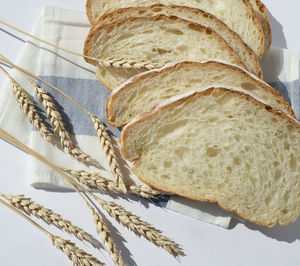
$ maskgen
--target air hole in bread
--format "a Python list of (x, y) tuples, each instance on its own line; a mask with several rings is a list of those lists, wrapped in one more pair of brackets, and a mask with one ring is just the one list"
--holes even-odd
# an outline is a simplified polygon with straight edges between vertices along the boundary
[(170, 168), (172, 166), (172, 162), (170, 161), (164, 161), (163, 166), (166, 168)]
[(139, 16), (140, 15), (143, 15), (146, 11), (145, 10), (142, 10), (138, 11)]
[(240, 158), (236, 157), (233, 159), (233, 163), (238, 166), (240, 166), (242, 162)]
[(141, 33), (143, 34), (149, 34), (153, 33), (153, 30), (147, 30), (143, 32)]
[(132, 37), (133, 36), (135, 35), (131, 33), (125, 33), (123, 34), (118, 38), (117, 39), (116, 41), (121, 41)]
[(152, 10), (157, 13), (158, 13), (162, 11), (162, 8), (161, 7), (157, 7)]
[(254, 84), (247, 82), (243, 83), (241, 83), (241, 88), (242, 88), (248, 91), (253, 90), (257, 89), (256, 88), (256, 86)]
[(275, 118), (270, 119), (275, 123), (277, 123), (279, 121)]
[(189, 28), (196, 31), (203, 32), (203, 30), (202, 26), (194, 23), (190, 23), (188, 26)]
[(278, 169), (275, 171), (274, 180), (277, 181), (278, 181), (282, 175), (282, 171)]
[(295, 172), (297, 168), (297, 162), (295, 156), (292, 154), (291, 153), (290, 160), (290, 167), (291, 171)]
[(188, 50), (188, 47), (185, 45), (181, 45), (176, 48), (176, 49), (180, 51), (180, 52), (184, 52)]
[(207, 149), (207, 156), (210, 157), (216, 157), (221, 151), (222, 150), (217, 147), (211, 147)]
[(239, 135), (235, 135), (234, 138), (236, 141), (240, 141), (241, 140), (241, 136)]
[(289, 150), (290, 148), (290, 146), (288, 142), (286, 140), (284, 143), (284, 148), (285, 150)]
[(205, 34), (206, 32), (207, 35), (211, 35), (213, 31), (212, 30), (211, 28), (206, 28)]
[(182, 146), (180, 147), (175, 150), (175, 154), (181, 159), (183, 159), (185, 155), (185, 154), (189, 153), (190, 150), (187, 148)]
[(166, 175), (161, 175), (160, 177), (163, 179), (170, 179), (170, 177)]
[(228, 166), (226, 169), (228, 173), (231, 173), (232, 172), (232, 168)]
[(269, 197), (265, 198), (265, 203), (268, 207), (270, 204), (271, 200), (271, 196), (267, 196)]
[(168, 33), (173, 34), (178, 36), (183, 35), (185, 34), (180, 30), (175, 28), (172, 28), (167, 30), (166, 29), (165, 33)]

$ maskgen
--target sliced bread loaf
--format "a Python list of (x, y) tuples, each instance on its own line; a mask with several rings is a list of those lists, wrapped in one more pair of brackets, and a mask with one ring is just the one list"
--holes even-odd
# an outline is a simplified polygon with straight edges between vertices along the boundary
[(224, 22), (234, 31), (240, 35), (245, 42), (255, 53), (260, 58), (262, 57), (264, 49), (264, 40), (262, 27), (258, 18), (255, 13), (251, 4), (246, 0), (211, 0), (207, 1), (191, 0), (187, 1), (183, 0), (154, 0), (150, 1), (138, 0), (88, 0), (86, 4), (86, 12), (92, 24), (95, 24), (102, 15), (109, 13), (121, 8), (143, 6), (150, 6), (154, 4), (159, 3), (166, 5), (176, 5), (187, 6), (200, 9), (213, 15)]
[[(210, 28), (173, 16), (158, 15), (154, 17), (148, 17), (130, 18), (103, 25), (93, 27), (90, 32), (85, 42), (84, 54), (88, 56), (101, 59), (114, 58), (121, 58), (125, 61), (131, 61), (146, 62), (164, 65), (169, 62), (173, 62), (183, 60), (197, 60), (220, 59), (233, 64), (238, 65), (248, 70), (242, 60), (238, 57), (230, 46), (217, 34)], [(101, 80), (104, 80), (104, 84), (117, 84), (123, 81), (121, 75), (120, 80), (105, 76), (106, 73), (100, 70), (107, 67), (99, 65)], [(97, 61), (85, 58), (87, 62), (97, 65)], [(127, 72), (122, 76), (130, 76), (131, 72)], [(114, 71), (115, 67), (112, 66), (107, 69)], [(137, 71), (146, 71), (140, 69)]]
[(132, 122), (123, 130), (121, 140), (121, 151), (125, 158), (134, 162), (132, 170), (142, 181), (156, 188), (181, 195), (195, 200), (216, 202), (225, 209), (235, 212), (246, 219), (262, 225), (271, 227), (277, 223), (284, 225), (294, 222), (299, 215), (300, 206), (300, 126), (298, 122), (281, 111), (274, 110), (269, 106), (241, 90), (225, 88), (211, 88), (205, 90), (193, 92), (166, 102), (141, 118)]
[(239, 35), (230, 29), (225, 23), (218, 19), (214, 16), (199, 9), (190, 7), (173, 5), (169, 6), (165, 6), (161, 4), (157, 4), (149, 7), (135, 7), (119, 9), (111, 13), (103, 15), (96, 24), (104, 24), (111, 23), (117, 20), (126, 19), (132, 17), (142, 17), (155, 16), (160, 14), (164, 14), (170, 16), (176, 16), (202, 25), (206, 27), (210, 27), (219, 35), (224, 39), (235, 52), (243, 61), (253, 74), (254, 74), (262, 79), (262, 73), (257, 56), (255, 54), (244, 42)]
[(223, 62), (210, 61), (204, 62), (183, 61), (185, 62), (172, 63), (160, 69), (149, 71), (134, 77), (127, 81), (113, 92), (107, 100), (106, 109), (108, 123), (114, 126), (120, 127), (130, 122), (133, 118), (142, 113), (148, 112), (158, 103), (173, 96), (192, 90), (205, 87), (221, 86), (240, 87), (252, 93), (257, 97), (261, 98), (275, 109), (280, 109), (285, 111), (294, 116), (293, 111), (282, 95), (263, 81), (258, 79), (253, 75), (236, 66), (227, 64)]
[(262, 25), (264, 33), (264, 54), (268, 51), (271, 45), (272, 39), (271, 26), (269, 18), (266, 7), (265, 6), (260, 0), (250, 0), (251, 3)]

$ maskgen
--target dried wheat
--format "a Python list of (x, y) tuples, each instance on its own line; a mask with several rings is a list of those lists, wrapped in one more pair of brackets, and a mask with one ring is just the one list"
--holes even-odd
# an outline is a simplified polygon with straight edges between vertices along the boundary
[(110, 67), (119, 68), (126, 70), (133, 69), (139, 69), (143, 68), (147, 70), (150, 70), (155, 68), (159, 68), (163, 66), (165, 64), (151, 63), (147, 62), (123, 59), (124, 58), (118, 59), (114, 58), (102, 59), (98, 59), (96, 58), (92, 60), (94, 60), (97, 61), (99, 65), (106, 68)]
[[(83, 170), (75, 171), (77, 170), (72, 170), (61, 167), (58, 167), (77, 179), (79, 182), (91, 188), (96, 188), (102, 191), (116, 193), (122, 193), (119, 186), (117, 186), (115, 182), (102, 176), (100, 173), (90, 173)], [(139, 185), (129, 185), (128, 187), (127, 185), (128, 192), (148, 199), (154, 198), (159, 195), (161, 195), (162, 192), (151, 188), (147, 188)]]
[(109, 201), (105, 201), (99, 198), (96, 198), (97, 201), (108, 214), (112, 217), (118, 222), (125, 226), (137, 235), (142, 236), (157, 246), (162, 248), (169, 252), (172, 256), (180, 255), (184, 255), (184, 253), (178, 246), (175, 242), (168, 238), (162, 235), (159, 231), (154, 228), (148, 223), (143, 221), (137, 216), (127, 211), (121, 206), (113, 202)]
[(20, 107), (23, 111), (25, 115), (34, 126), (35, 126), (36, 130), (40, 132), (41, 136), (45, 138), (48, 142), (52, 144), (54, 140), (54, 136), (53, 134), (44, 123), (37, 110), (36, 109), (34, 104), (30, 99), (26, 91), (10, 76), (9, 77), (9, 78), (13, 88), (13, 92)]
[(75, 265), (88, 265), (92, 266), (97, 265), (103, 265), (99, 260), (95, 258), (91, 255), (87, 253), (79, 248), (73, 243), (68, 240), (63, 239), (58, 236), (53, 235), (41, 226), (35, 222), (26, 215), (4, 201), (0, 199), (0, 203), (2, 204), (16, 213), (26, 220), (42, 232), (48, 236), (51, 240), (52, 244), (65, 253), (68, 257), (74, 264)]
[(19, 195), (13, 196), (15, 195), (4, 194), (0, 193), (0, 196), (8, 200), (11, 205), (20, 210), (26, 213), (31, 214), (49, 224), (53, 224), (64, 231), (72, 234), (80, 240), (85, 240), (93, 244), (91, 237), (82, 229), (74, 225), (68, 220), (64, 219), (60, 215), (45, 207), (41, 205), (37, 204), (28, 198), (23, 195)]
[(49, 233), (48, 236), (54, 246), (64, 252), (75, 265), (96, 266), (104, 265), (92, 256), (76, 246), (75, 244), (68, 240), (63, 239), (60, 237)]
[(39, 87), (35, 81), (31, 79), (29, 79), (33, 86), (37, 95), (38, 99), (43, 105), (46, 111), (48, 117), (54, 129), (54, 133), (59, 136), (61, 145), (63, 149), (67, 150), (70, 155), (76, 159), (80, 161), (89, 162), (93, 162), (90, 156), (86, 154), (79, 148), (75, 145), (72, 139), (70, 134), (67, 130), (59, 110), (52, 98), (44, 89)]
[(101, 120), (94, 115), (90, 113), (89, 114), (89, 115), (92, 120), (94, 124), (94, 129), (99, 138), (103, 150), (106, 156), (107, 160), (112, 172), (116, 179), (116, 184), (119, 188), (119, 189), (125, 193), (127, 193), (127, 188), (124, 181), (124, 178), (121, 172), (117, 157), (115, 153), (114, 148), (111, 137), (109, 135), (105, 126)]
[(110, 232), (103, 218), (101, 218), (94, 208), (90, 208), (93, 214), (95, 225), (96, 223), (96, 229), (98, 234), (101, 234), (102, 240), (106, 247), (113, 260), (116, 264), (117, 265), (121, 266), (125, 265), (124, 261), (121, 258), (114, 242), (110, 235)]

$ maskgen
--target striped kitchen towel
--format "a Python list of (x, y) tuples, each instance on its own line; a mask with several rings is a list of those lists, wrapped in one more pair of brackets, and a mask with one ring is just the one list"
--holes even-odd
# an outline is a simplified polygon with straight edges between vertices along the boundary
[[(91, 119), (80, 109), (60, 94), (49, 87), (39, 84), (53, 96), (63, 112), (65, 120), (70, 131), (76, 136), (76, 140), (79, 146), (84, 151), (100, 162), (103, 169), (98, 169), (91, 167), (87, 168), (84, 164), (78, 162), (56, 147), (49, 144), (40, 136), (24, 118), (23, 114), (17, 105), (12, 93), (11, 85), (7, 82), (0, 92), (0, 126), (25, 144), (47, 157), (52, 161), (65, 167), (76, 170), (99, 171), (106, 177), (113, 179), (100, 144), (94, 132)], [(66, 53), (33, 40), (29, 40), (25, 44), (21, 54), (16, 64), (36, 74), (65, 92), (106, 123), (105, 102), (110, 92), (95, 78), (95, 68), (85, 62), (83, 58)], [(84, 13), (71, 11), (53, 7), (45, 7), (34, 29), (33, 34), (56, 45), (81, 53), (83, 49), (84, 40), (88, 33), (90, 26)], [(291, 51), (272, 48), (261, 62), (266, 81), (282, 93), (291, 105), (299, 119), (300, 116), (299, 93), (300, 89), (299, 78), (299, 56)], [(232, 218), (231, 213), (225, 212), (215, 204), (193, 201), (176, 196), (172, 196), (160, 204), (162, 206), (207, 222), (219, 225), (227, 228)], [(28, 175), (30, 184), (37, 188), (47, 189), (51, 188), (64, 189), (70, 188), (63, 179), (38, 161), (32, 158), (30, 162), (30, 171)], [(30, 94), (34, 96), (33, 88), (29, 82), (21, 75), (13, 69), (12, 75)], [(120, 137), (120, 130), (113, 127), (107, 127), (116, 139)], [(138, 184), (142, 183), (127, 170), (128, 178)], [(124, 165), (124, 170), (128, 169), (131, 165)]]

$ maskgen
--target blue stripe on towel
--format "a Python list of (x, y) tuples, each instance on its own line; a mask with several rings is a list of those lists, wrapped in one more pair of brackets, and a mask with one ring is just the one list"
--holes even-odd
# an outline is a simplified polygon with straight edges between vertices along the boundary
[[(120, 136), (120, 129), (107, 125), (107, 123), (105, 111), (105, 102), (110, 93), (99, 81), (95, 80), (62, 77), (50, 76), (42, 76), (43, 79), (55, 86), (70, 96), (88, 110), (93, 113), (103, 121), (108, 127), (108, 128), (118, 139)], [(94, 136), (95, 134), (92, 121), (87, 114), (62, 95), (46, 85), (40, 83), (41, 87), (47, 90), (54, 98), (59, 107), (63, 111), (64, 119), (70, 132), (75, 135), (85, 135)], [(41, 110), (43, 109), (41, 105), (39, 105)]]

